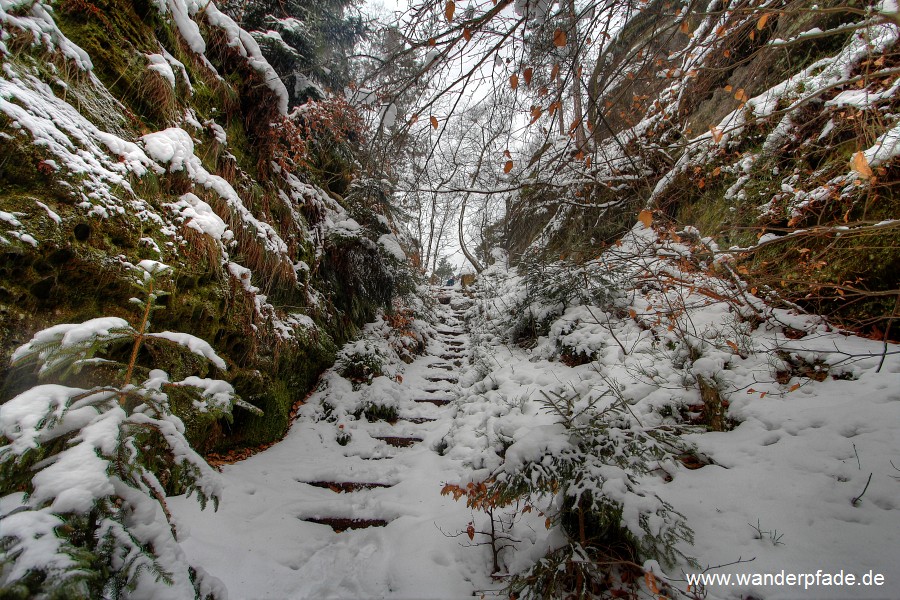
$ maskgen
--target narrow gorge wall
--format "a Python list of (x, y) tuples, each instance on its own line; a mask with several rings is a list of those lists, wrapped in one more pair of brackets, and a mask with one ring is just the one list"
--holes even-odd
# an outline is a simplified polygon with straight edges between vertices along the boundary
[[(191, 0), (65, 0), (58, 2), (19, 0), (0, 7), (2, 73), (0, 82), (0, 398), (7, 399), (33, 382), (34, 374), (8, 368), (10, 352), (42, 327), (105, 315), (133, 318), (130, 265), (146, 258), (161, 261), (175, 269), (162, 310), (154, 313), (154, 330), (184, 331), (208, 340), (228, 364), (228, 371), (215, 375), (229, 380), (243, 398), (260, 407), (266, 415), (237, 414), (232, 424), (183, 413), (192, 443), (202, 452), (265, 443), (283, 435), (292, 405), (306, 394), (340, 345), (408, 280), (403, 255), (387, 221), (363, 201), (343, 201), (356, 175), (352, 160), (329, 157), (330, 183), (318, 185), (315, 170), (301, 167), (284, 133), (297, 123), (298, 114), (288, 114), (288, 93), (252, 38), (213, 4)], [(141, 355), (139, 363), (165, 369), (175, 378), (199, 368), (190, 354)], [(313, 165), (323, 157), (308, 155), (304, 162)]]

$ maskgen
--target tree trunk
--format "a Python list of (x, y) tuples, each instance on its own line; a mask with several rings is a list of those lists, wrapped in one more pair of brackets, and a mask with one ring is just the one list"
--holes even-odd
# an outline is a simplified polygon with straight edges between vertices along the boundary
[(461, 204), (458, 228), (458, 235), (460, 247), (465, 256), (475, 269), (477, 273), (481, 273), (484, 269), (475, 256), (472, 255), (467, 248), (464, 239), (464, 218), (466, 205), (469, 195), (467, 194), (463, 199)]
[(570, 36), (569, 53), (571, 61), (571, 66), (573, 78), (572, 87), (575, 135), (576, 146), (579, 151), (584, 150), (586, 143), (586, 138), (584, 130), (582, 101), (581, 90), (581, 68), (579, 64), (578, 53), (578, 41), (577, 18), (575, 4), (575, 0), (569, 0)]

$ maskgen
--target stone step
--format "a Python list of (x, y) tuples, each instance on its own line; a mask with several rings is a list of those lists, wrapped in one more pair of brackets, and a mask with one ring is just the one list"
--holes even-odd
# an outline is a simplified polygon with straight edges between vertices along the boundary
[(402, 447), (400, 448), (410, 447), (417, 443), (422, 442), (422, 438), (414, 437), (384, 436), (378, 436), (373, 438), (379, 440), (386, 442), (389, 445), (396, 447)]
[(369, 490), (379, 488), (389, 488), (394, 484), (389, 484), (369, 482), (345, 482), (323, 481), (310, 481), (305, 483), (311, 486), (327, 489), (337, 493), (350, 493), (365, 490)]
[(414, 399), (414, 402), (421, 403), (430, 403), (436, 406), (443, 406), (449, 404), (453, 399), (441, 398), (423, 398), (421, 399)]
[(334, 517), (311, 517), (309, 518), (302, 518), (303, 521), (330, 526), (336, 533), (341, 533), (349, 529), (359, 529), (373, 527), (382, 527), (387, 525), (389, 521), (381, 519), (358, 519)]
[(438, 421), (437, 419), (424, 417), (401, 417), (400, 420), (415, 424), (421, 424)]
[(432, 376), (428, 376), (424, 378), (430, 382), (440, 382), (442, 381), (450, 383), (456, 383), (460, 380), (456, 377), (445, 375), (434, 375)]

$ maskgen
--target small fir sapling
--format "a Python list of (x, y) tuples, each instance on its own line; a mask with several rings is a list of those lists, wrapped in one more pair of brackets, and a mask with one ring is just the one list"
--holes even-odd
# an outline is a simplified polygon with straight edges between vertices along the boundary
[[(41, 331), (12, 355), (13, 367), (37, 363), (39, 384), (0, 405), (0, 517), (3, 523), (0, 538), (0, 596), (15, 598), (224, 598), (223, 584), (188, 562), (177, 541), (176, 526), (166, 504), (165, 480), (197, 498), (203, 508), (210, 499), (217, 508), (221, 490), (217, 473), (188, 445), (182, 420), (171, 412), (167, 394), (173, 387), (193, 397), (193, 409), (228, 419), (235, 404), (260, 414), (257, 408), (239, 399), (228, 382), (191, 376), (173, 383), (163, 370), (140, 367), (136, 362), (143, 344), (179, 346), (202, 357), (224, 372), (226, 364), (206, 342), (189, 334), (170, 332), (150, 333), (150, 318), (162, 293), (155, 288), (170, 269), (157, 261), (143, 261), (135, 267), (135, 283), (143, 292), (143, 299), (132, 298), (140, 313), (134, 324), (117, 317), (101, 317), (78, 324), (61, 324)], [(91, 368), (93, 380), (102, 375), (108, 382), (85, 389), (66, 384), (83, 370)], [(127, 355), (127, 363), (116, 359)]]
[[(684, 443), (664, 427), (645, 427), (633, 413), (615, 381), (607, 380), (607, 390), (592, 396), (554, 394), (544, 395), (543, 408), (556, 417), (557, 427), (545, 441), (532, 443), (533, 449), (524, 453), (513, 447), (508, 451), (506, 463), (496, 472), (488, 491), (501, 506), (522, 500), (531, 507), (556, 497), (557, 506), (549, 520), (561, 525), (569, 543), (549, 554), (531, 569), (512, 578), (507, 591), (521, 598), (533, 598), (562, 593), (582, 598), (617, 565), (636, 565), (640, 560), (655, 559), (672, 566), (680, 561), (695, 564), (679, 547), (682, 543), (693, 544), (693, 534), (681, 513), (657, 495), (642, 488), (642, 479), (687, 450)], [(517, 455), (512, 466), (509, 460), (511, 453)]]

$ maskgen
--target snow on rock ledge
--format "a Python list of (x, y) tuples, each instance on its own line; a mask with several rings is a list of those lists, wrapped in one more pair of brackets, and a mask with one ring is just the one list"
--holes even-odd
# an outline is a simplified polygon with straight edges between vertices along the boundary
[(182, 129), (175, 127), (146, 135), (141, 138), (148, 155), (160, 164), (167, 165), (169, 172), (185, 171), (191, 180), (203, 187), (217, 193), (244, 224), (253, 228), (262, 245), (273, 254), (288, 255), (288, 246), (271, 225), (256, 218), (245, 205), (233, 187), (223, 178), (209, 173), (203, 166), (200, 160), (194, 153), (194, 142), (188, 133)]
[(228, 46), (236, 49), (263, 78), (266, 86), (274, 92), (279, 99), (279, 113), (287, 116), (289, 95), (285, 86), (274, 69), (263, 56), (259, 45), (248, 32), (243, 29), (232, 19), (220, 11), (213, 2), (196, 0), (156, 0), (156, 5), (162, 14), (171, 14), (178, 28), (179, 32), (194, 52), (204, 55), (206, 43), (202, 36), (198, 24), (190, 18), (201, 12), (210, 25), (220, 29), (225, 33)]

